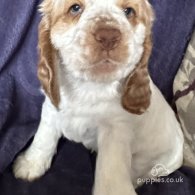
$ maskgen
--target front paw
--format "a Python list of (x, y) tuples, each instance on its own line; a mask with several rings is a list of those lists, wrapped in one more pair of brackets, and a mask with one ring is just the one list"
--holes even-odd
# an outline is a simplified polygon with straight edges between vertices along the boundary
[(14, 163), (13, 167), (13, 171), (16, 178), (18, 178), (29, 181), (33, 181), (33, 180), (37, 179), (43, 175), (50, 166), (50, 161), (48, 160), (43, 159), (39, 158), (36, 158), (32, 156), (28, 157), (30, 156), (25, 155), (25, 153), (17, 157), (17, 158)]

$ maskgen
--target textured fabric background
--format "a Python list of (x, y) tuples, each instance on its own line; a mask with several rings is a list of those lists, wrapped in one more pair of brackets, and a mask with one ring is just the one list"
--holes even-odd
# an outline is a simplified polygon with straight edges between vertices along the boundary
[(185, 163), (194, 167), (195, 167), (195, 30), (192, 37), (192, 38), (188, 46), (187, 51), (183, 60), (182, 64), (179, 69), (175, 78), (174, 83), (174, 92), (177, 110), (177, 113), (181, 123), (182, 129), (183, 129), (186, 140), (186, 146), (184, 151), (184, 155)]
[[(68, 141), (64, 142), (60, 148), (52, 169), (41, 180), (31, 184), (15, 180), (10, 171), (10, 166), (16, 154), (27, 145), (35, 133), (40, 119), (41, 106), (44, 99), (39, 90), (39, 83), (36, 76), (37, 62), (37, 27), (40, 17), (37, 11), (37, 6), (41, 0), (19, 0), (15, 1), (11, 0), (0, 0), (0, 100), (0, 190), (0, 194), (5, 195), (26, 195), (34, 194), (49, 195), (51, 189), (51, 194), (57, 191), (57, 194), (75, 195), (90, 194), (91, 185), (93, 181), (93, 171), (94, 165), (90, 160), (94, 160), (86, 149), (84, 149), (81, 145), (72, 143)], [(180, 64), (188, 42), (194, 27), (195, 11), (195, 0), (151, 0), (156, 13), (156, 20), (153, 31), (154, 47), (149, 66), (151, 75), (155, 82), (162, 91), (168, 101), (171, 102), (172, 96), (172, 85), (175, 74)], [(195, 194), (192, 187), (193, 181), (195, 181), (194, 173), (188, 170), (174, 173), (176, 174), (187, 174), (185, 183), (180, 187), (167, 184), (162, 186), (158, 192), (159, 187), (145, 186), (149, 191), (152, 190), (150, 194), (173, 194), (171, 189), (174, 189), (179, 194)]]

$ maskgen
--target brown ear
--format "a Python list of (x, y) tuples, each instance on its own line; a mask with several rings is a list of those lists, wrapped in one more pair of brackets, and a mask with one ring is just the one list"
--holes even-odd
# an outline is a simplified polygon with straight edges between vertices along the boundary
[(38, 43), (39, 50), (39, 54), (38, 73), (38, 77), (40, 81), (45, 92), (51, 100), (51, 101), (57, 108), (60, 101), (59, 90), (57, 78), (57, 64), (55, 61), (56, 56), (56, 52), (51, 43), (50, 36), (50, 32), (47, 22), (46, 24), (46, 20), (42, 19), (39, 26), (39, 45)]
[(144, 113), (149, 106), (150, 104), (151, 92), (149, 83), (148, 62), (151, 51), (152, 45), (150, 36), (149, 36), (145, 39), (144, 46), (144, 52), (142, 57), (140, 61), (137, 65), (134, 71), (128, 77), (125, 82), (123, 91), (122, 100), (122, 104), (125, 109), (129, 112), (136, 114), (140, 114)]

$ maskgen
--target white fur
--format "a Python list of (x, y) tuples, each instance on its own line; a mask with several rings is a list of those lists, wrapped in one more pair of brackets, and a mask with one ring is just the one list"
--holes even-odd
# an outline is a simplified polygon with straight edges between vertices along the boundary
[[(156, 164), (163, 164), (170, 173), (174, 171), (181, 166), (183, 158), (183, 136), (179, 125), (173, 112), (151, 80), (150, 83), (152, 94), (151, 103), (147, 111), (141, 115), (136, 115), (129, 113), (122, 108), (121, 103), (121, 95), (122, 81), (134, 68), (142, 56), (143, 50), (143, 42), (145, 38), (145, 28), (143, 24), (139, 24), (134, 28), (128, 24), (125, 18), (117, 7), (113, 5), (114, 0), (110, 0), (106, 5), (106, 1), (95, 1), (89, 0), (89, 11), (84, 12), (79, 23), (71, 28), (66, 32), (61, 32), (53, 30), (52, 37), (52, 42), (60, 52), (61, 60), (58, 65), (58, 75), (61, 101), (58, 110), (53, 106), (50, 100), (47, 96), (42, 108), (42, 112), (41, 121), (33, 142), (28, 150), (19, 156), (16, 161), (14, 167), (15, 177), (29, 180), (33, 180), (44, 174), (51, 164), (52, 158), (55, 153), (58, 140), (62, 135), (71, 140), (82, 143), (89, 149), (98, 151), (94, 192), (95, 195), (132, 195), (136, 194), (134, 189), (137, 185), (137, 178), (143, 178), (152, 177), (151, 170)], [(110, 17), (116, 21), (112, 24), (118, 26), (126, 38), (129, 48), (129, 54), (128, 63), (122, 66), (110, 80), (101, 82), (99, 80), (95, 81), (90, 77), (90, 74), (81, 72), (79, 67), (87, 65), (87, 59), (83, 59), (81, 53), (86, 52), (82, 45), (82, 39), (87, 36), (85, 31), (90, 25), (89, 18), (100, 13), (105, 13), (105, 17)], [(126, 32), (132, 32), (130, 37)], [(95, 5), (90, 5), (91, 1)]]

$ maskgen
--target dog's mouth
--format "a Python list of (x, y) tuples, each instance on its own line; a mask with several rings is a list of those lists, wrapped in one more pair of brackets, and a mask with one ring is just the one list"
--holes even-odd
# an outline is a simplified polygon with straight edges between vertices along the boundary
[(110, 59), (104, 59), (100, 61), (91, 66), (92, 72), (95, 74), (108, 74), (114, 72), (117, 68), (119, 63), (114, 61)]

